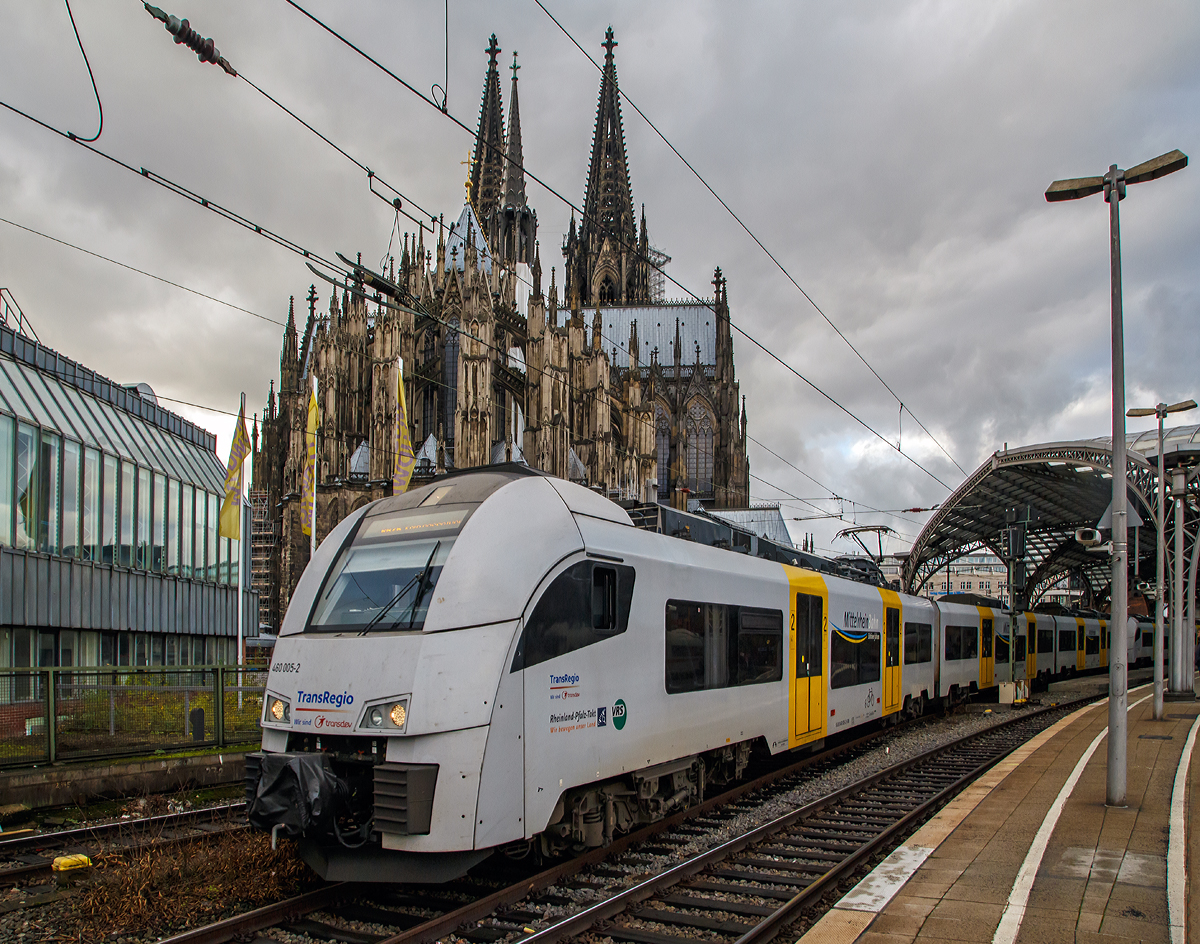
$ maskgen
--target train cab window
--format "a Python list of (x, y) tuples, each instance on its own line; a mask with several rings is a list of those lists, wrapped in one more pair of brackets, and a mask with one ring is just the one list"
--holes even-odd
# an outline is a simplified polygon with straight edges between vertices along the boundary
[(414, 508), (364, 517), (339, 552), (323, 582), (305, 632), (421, 631), (434, 590), (457, 535), (474, 507), (446, 506), (429, 509)]
[(904, 624), (904, 665), (927, 663), (932, 661), (932, 628), (930, 624), (909, 622)]
[(1069, 629), (1065, 630), (1059, 630), (1059, 653), (1075, 651), (1076, 647), (1076, 635), (1075, 631)]
[(796, 601), (796, 678), (821, 677), (823, 661), (823, 639), (824, 619), (822, 598), (813, 594), (797, 593)]
[(982, 619), (982, 658), (993, 658), (993, 620), (989, 619)]
[(623, 633), (627, 627), (635, 576), (633, 567), (586, 560), (572, 565), (554, 579), (535, 606), (524, 627), (513, 662), (512, 671), (530, 667)]
[(731, 605), (669, 600), (666, 605), (665, 624), (665, 686), (669, 694), (780, 681), (782, 679), (783, 621), (781, 611)]
[(996, 632), (994, 639), (995, 647), (995, 654), (994, 658), (996, 664), (1008, 664), (1010, 657), (1010, 644), (1008, 639)]
[(886, 614), (885, 662), (888, 668), (900, 666), (900, 611), (895, 608), (887, 608)]
[(617, 626), (617, 574), (615, 568), (596, 565), (592, 572), (592, 629), (611, 633)]
[(1054, 631), (1049, 629), (1042, 629), (1037, 631), (1037, 651), (1039, 654), (1044, 653), (1054, 653)]

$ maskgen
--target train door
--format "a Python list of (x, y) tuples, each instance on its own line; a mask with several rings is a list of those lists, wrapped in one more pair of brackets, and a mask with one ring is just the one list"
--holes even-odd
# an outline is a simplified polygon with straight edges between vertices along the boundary
[(828, 592), (822, 579), (817, 574), (788, 568), (792, 592), (791, 630), (794, 669), (791, 694), (792, 724), (790, 746), (795, 747), (822, 738), (825, 728), (826, 663), (828, 600)]
[(994, 671), (994, 622), (991, 609), (986, 607), (979, 607), (981, 626), (981, 633), (979, 679), (979, 689), (991, 688), (995, 684)]
[(901, 661), (902, 644), (901, 639), (901, 608), (898, 595), (891, 591), (881, 590), (885, 611), (883, 648), (884, 652), (882, 714), (885, 715), (899, 711), (902, 696)]
[(1010, 680), (1014, 682), (1020, 682), (1026, 680), (1027, 646), (1027, 640), (1022, 630), (1022, 622), (1018, 615), (1008, 618), (1008, 630), (1011, 635), (1011, 648), (1012, 668)]
[(1027, 619), (1026, 670), (1026, 679), (1031, 680), (1037, 677), (1038, 671), (1038, 650), (1037, 643), (1038, 639), (1036, 617), (1032, 614), (1026, 614)]
[(1077, 642), (1076, 649), (1076, 670), (1082, 672), (1085, 668), (1085, 631), (1084, 620), (1080, 617), (1076, 617), (1077, 630), (1076, 631)]

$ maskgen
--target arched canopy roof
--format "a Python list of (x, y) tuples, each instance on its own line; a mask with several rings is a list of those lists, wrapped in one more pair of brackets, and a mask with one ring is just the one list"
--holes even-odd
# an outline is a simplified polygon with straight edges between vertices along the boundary
[[(904, 565), (903, 584), (907, 592), (918, 593), (938, 569), (970, 552), (986, 548), (999, 556), (999, 542), (1010, 509), (1031, 505), (1036, 518), (1027, 533), (1027, 597), (1033, 602), (1065, 573), (1077, 571), (1099, 597), (1106, 596), (1112, 559), (1106, 554), (1091, 553), (1074, 540), (1077, 528), (1095, 527), (1111, 501), (1112, 438), (1070, 442), (1049, 443), (996, 452), (956, 489), (922, 529)], [(1156, 471), (1147, 458), (1146, 433), (1128, 436), (1127, 471), (1131, 517), (1135, 509), (1149, 532), (1138, 551), (1153, 573)], [(1199, 435), (1197, 426), (1169, 430), (1167, 452), (1173, 435), (1184, 434), (1190, 442)], [(1156, 432), (1150, 439), (1149, 453), (1157, 455)], [(1131, 534), (1130, 553), (1132, 558), (1135, 543)]]

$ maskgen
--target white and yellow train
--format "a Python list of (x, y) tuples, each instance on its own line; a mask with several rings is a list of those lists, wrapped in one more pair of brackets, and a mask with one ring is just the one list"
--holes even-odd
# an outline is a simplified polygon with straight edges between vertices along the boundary
[(773, 753), (811, 747), (830, 735), (965, 699), (1004, 681), (1102, 668), (1107, 662), (1107, 627), (1103, 620), (1021, 613), (1015, 640), (1007, 613), (986, 607), (936, 602), (837, 575), (829, 563), (740, 534), (712, 546), (637, 527), (623, 508), (573, 483), (510, 466), (461, 473), (355, 511), (322, 542), (293, 595), (276, 645), (264, 704), (262, 749), (246, 762), (250, 820), (258, 828), (301, 838), (305, 858), (329, 879), (441, 881), (454, 877), (496, 850), (551, 853), (602, 845), (621, 833), (696, 802), (741, 774), (754, 748)]

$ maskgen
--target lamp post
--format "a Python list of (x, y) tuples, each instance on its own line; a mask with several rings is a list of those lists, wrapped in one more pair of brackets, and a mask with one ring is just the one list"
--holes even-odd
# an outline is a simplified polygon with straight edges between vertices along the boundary
[(1125, 195), (1127, 185), (1156, 179), (1186, 166), (1189, 158), (1178, 150), (1174, 150), (1123, 172), (1114, 163), (1103, 177), (1055, 180), (1044, 194), (1048, 203), (1076, 199), (1103, 191), (1110, 210), (1111, 318), (1112, 352), (1112, 567), (1110, 589), (1111, 636), (1109, 649), (1110, 667), (1109, 728), (1107, 742), (1107, 770), (1106, 801), (1109, 806), (1123, 807), (1126, 799), (1127, 697), (1126, 660), (1127, 656), (1128, 580), (1126, 453), (1124, 393), (1123, 326), (1119, 222), (1119, 202)]
[(1143, 417), (1155, 415), (1158, 421), (1157, 530), (1156, 561), (1156, 615), (1153, 653), (1154, 665), (1154, 684), (1153, 717), (1157, 720), (1162, 720), (1164, 716), (1163, 653), (1164, 633), (1165, 510), (1165, 488), (1163, 442), (1164, 421), (1167, 415), (1197, 408), (1197, 404), (1193, 399), (1169, 405), (1160, 401), (1154, 408), (1133, 408), (1127, 411), (1127, 417)]

